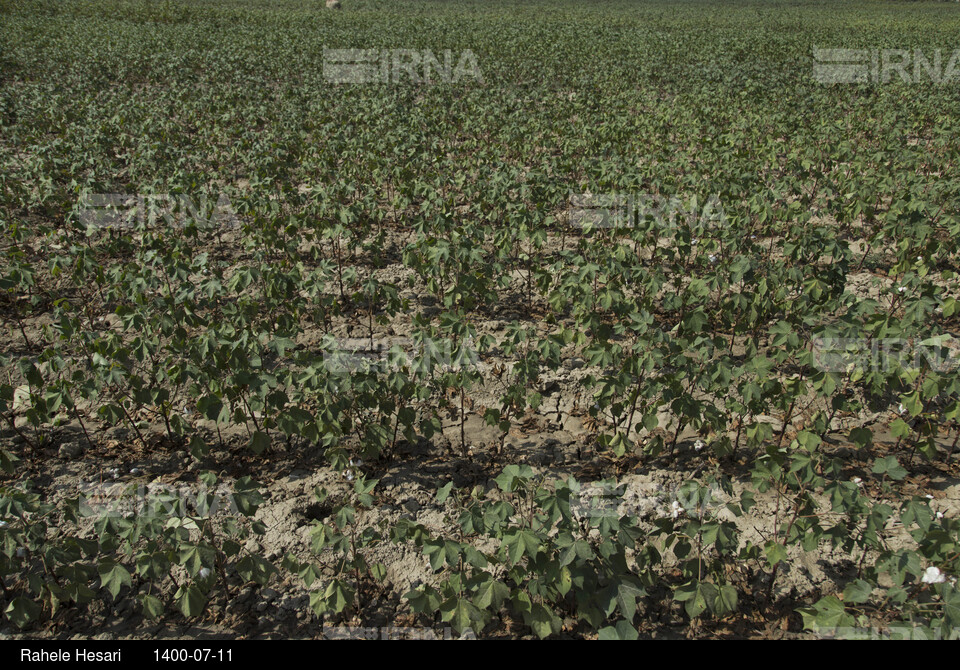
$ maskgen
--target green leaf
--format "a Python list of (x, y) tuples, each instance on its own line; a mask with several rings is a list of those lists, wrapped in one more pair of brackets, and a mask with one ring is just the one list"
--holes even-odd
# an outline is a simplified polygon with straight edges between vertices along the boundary
[(906, 422), (899, 418), (890, 423), (891, 435), (894, 437), (899, 439), (908, 437), (911, 434), (912, 430)]
[(0, 469), (9, 474), (13, 473), (15, 467), (15, 463), (20, 460), (16, 456), (0, 448)]
[(232, 497), (233, 502), (240, 513), (246, 516), (254, 516), (259, 506), (263, 504), (264, 499), (260, 492), (261, 485), (248, 476), (244, 476), (234, 483), (234, 493)]
[(439, 609), (441, 601), (439, 593), (431, 587), (426, 586), (419, 589), (409, 591), (402, 597), (409, 602), (412, 610), (419, 614), (433, 614)]
[(38, 619), (42, 611), (42, 606), (30, 599), (22, 596), (18, 596), (11, 601), (5, 611), (8, 618), (16, 625), (22, 629), (34, 621)]
[(637, 599), (645, 595), (645, 590), (641, 587), (633, 583), (626, 581), (622, 581), (619, 585), (617, 591), (616, 603), (625, 619), (629, 621), (632, 621), (637, 609)]
[(598, 636), (598, 640), (637, 640), (639, 636), (637, 629), (626, 620), (620, 620), (613, 626), (606, 627), (600, 630)]
[(439, 489), (436, 496), (436, 501), (442, 504), (446, 500), (449, 495), (451, 491), (453, 486), (453, 482), (451, 481), (444, 486)]
[(450, 623), (459, 635), (463, 635), (467, 630), (471, 630), (473, 621), (481, 621), (481, 614), (477, 608), (471, 602), (465, 598), (451, 598), (441, 604), (439, 609), (442, 621)]
[(488, 563), (487, 558), (480, 552), (471, 545), (465, 544), (463, 547), (464, 556), (468, 564), (474, 567), (482, 569), (487, 567)]
[(869, 583), (862, 579), (858, 579), (847, 585), (843, 592), (843, 602), (846, 604), (857, 604), (865, 602), (870, 598), (874, 587)]
[(258, 455), (263, 453), (270, 445), (270, 439), (268, 435), (261, 431), (257, 430), (252, 434), (249, 446), (252, 451)]
[(115, 601), (123, 585), (130, 587), (132, 585), (131, 574), (122, 566), (111, 561), (103, 561), (99, 567), (99, 573), (102, 586), (107, 589)]
[(354, 603), (355, 595), (353, 589), (341, 580), (333, 580), (327, 587), (323, 595), (324, 600), (332, 611), (338, 614), (342, 612)]
[(508, 465), (500, 475), (494, 480), (503, 492), (513, 492), (525, 485), (526, 482), (533, 477), (533, 471), (531, 467), (526, 465)]
[(873, 474), (885, 474), (895, 481), (899, 481), (906, 477), (908, 473), (903, 467), (899, 465), (897, 458), (894, 456), (888, 456), (884, 458), (877, 458), (874, 462), (872, 470)]
[(918, 416), (923, 410), (923, 406), (919, 391), (915, 391), (911, 393), (901, 396), (901, 400), (903, 405), (910, 413), (914, 417)]
[(787, 560), (787, 554), (785, 548), (780, 544), (771, 540), (764, 545), (765, 554), (769, 563), (770, 567), (774, 567), (780, 562)]
[(190, 585), (185, 587), (181, 587), (175, 595), (175, 601), (177, 606), (185, 617), (195, 617), (200, 615), (203, 611), (206, 605), (207, 599), (201, 590), (195, 585)]
[(209, 448), (204, 439), (198, 434), (194, 434), (190, 441), (189, 446), (191, 454), (194, 458), (199, 459), (205, 456), (209, 452)]
[(254, 555), (247, 555), (238, 561), (236, 565), (237, 573), (246, 581), (251, 581), (264, 586), (269, 580), (271, 576), (277, 572), (276, 567), (271, 563), (262, 557)]
[(508, 549), (508, 555), (512, 563), (517, 564), (525, 554), (535, 559), (538, 554), (541, 542), (538, 536), (530, 530), (522, 529), (505, 535), (505, 543)]
[(695, 618), (700, 616), (708, 607), (708, 595), (713, 599), (715, 589), (712, 585), (696, 580), (692, 581), (677, 588), (674, 592), (674, 599), (679, 602), (683, 602), (687, 613), (690, 618)]
[(941, 595), (944, 606), (944, 617), (949, 625), (953, 627), (954, 634), (960, 627), (960, 591), (956, 587), (944, 586), (941, 589)]
[(716, 597), (710, 609), (718, 616), (724, 616), (736, 611), (738, 599), (738, 594), (736, 588), (730, 585), (722, 585), (717, 591)]
[(383, 563), (377, 562), (379, 563), (375, 563), (371, 566), (369, 571), (371, 576), (375, 581), (379, 582), (383, 582), (386, 578), (387, 572), (386, 567)]
[(138, 597), (141, 603), (144, 616), (148, 619), (153, 620), (163, 617), (164, 609), (162, 601), (157, 597), (147, 594), (143, 594)]
[(573, 585), (571, 572), (568, 565), (563, 565), (560, 570), (560, 577), (557, 586), (557, 590), (561, 595), (566, 596), (570, 591)]
[(498, 580), (491, 578), (481, 584), (474, 595), (473, 602), (481, 610), (499, 611), (504, 601), (509, 597), (510, 591), (509, 587)]
[(837, 629), (851, 627), (855, 624), (855, 618), (846, 613), (844, 604), (835, 596), (831, 595), (822, 599), (809, 608), (802, 608), (798, 610), (803, 619), (805, 629), (812, 630), (821, 634), (828, 635), (835, 633)]
[(873, 438), (872, 430), (864, 428), (855, 428), (850, 431), (850, 439), (854, 444), (860, 448), (868, 447), (872, 444)]
[(541, 639), (560, 632), (562, 623), (558, 616), (544, 606), (538, 603), (532, 603), (530, 609), (523, 614), (525, 623), (530, 626), (534, 633)]

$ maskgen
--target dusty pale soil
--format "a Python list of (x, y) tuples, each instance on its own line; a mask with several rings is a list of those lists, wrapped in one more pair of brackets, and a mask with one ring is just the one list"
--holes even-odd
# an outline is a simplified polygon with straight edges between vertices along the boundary
[[(679, 446), (675, 458), (661, 458), (648, 463), (634, 462), (620, 471), (612, 461), (591, 451), (583, 428), (551, 426), (542, 419), (541, 428), (511, 436), (499, 463), (483, 447), (484, 429), (471, 425), (475, 448), (473, 459), (465, 460), (437, 445), (406, 446), (391, 463), (372, 463), (362, 468), (369, 477), (379, 479), (376, 508), (361, 515), (362, 523), (388, 524), (406, 516), (437, 532), (454, 527), (443, 506), (435, 503), (435, 490), (450, 480), (458, 487), (481, 485), (491, 489), (502, 462), (531, 463), (539, 474), (589, 481), (619, 475), (626, 488), (621, 509), (632, 508), (643, 521), (666, 514), (671, 493), (683, 480), (709, 465), (709, 458), (693, 451), (690, 439)], [(130, 449), (129, 434), (122, 428), (107, 431), (103, 446), (77, 460), (28, 458), (22, 477), (30, 476), (54, 501), (77, 490), (80, 483), (112, 478), (109, 470), (118, 468), (120, 482), (158, 478), (172, 485), (194, 481), (199, 469), (221, 472), (226, 481), (250, 473), (266, 484), (265, 502), (256, 515), (268, 527), (258, 546), (265, 557), (276, 562), (288, 551), (304, 559), (310, 558), (309, 533), (315, 520), (329, 521), (333, 505), (349, 493), (350, 485), (315, 453), (281, 449), (266, 463), (244, 451), (242, 435), (227, 439), (227, 449), (212, 452), (201, 463), (158, 442), (152, 449)], [(431, 624), (412, 616), (399, 596), (415, 585), (435, 579), (425, 557), (413, 546), (383, 542), (366, 556), (387, 566), (387, 588), (372, 599), (361, 620), (322, 621), (310, 610), (307, 591), (297, 577), (272, 583), (269, 587), (239, 586), (231, 597), (215, 599), (205, 619), (187, 624), (177, 615), (154, 624), (131, 614), (129, 599), (117, 606), (95, 601), (84, 615), (77, 611), (63, 627), (29, 632), (26, 637), (64, 638), (315, 638), (347, 635), (344, 626), (375, 627), (423, 627)], [(693, 629), (669, 598), (651, 600), (640, 633), (652, 637), (805, 637), (793, 608), (839, 590), (857, 573), (855, 564), (826, 548), (810, 553), (795, 547), (778, 580), (773, 603), (746, 603), (741, 614)], [(904, 491), (933, 494), (932, 508), (954, 517), (960, 510), (960, 484), (955, 461), (949, 469), (941, 463), (915, 467)], [(745, 540), (760, 542), (774, 533), (774, 499), (758, 495), (758, 504), (748, 516), (736, 520)], [(851, 477), (867, 473), (871, 458), (837, 445), (834, 452), (845, 458)], [(526, 636), (525, 627), (505, 623), (493, 636)], [(314, 487), (326, 487), (332, 498), (320, 506), (313, 495)], [(746, 478), (746, 468), (731, 462), (724, 468)], [(438, 637), (451, 634), (437, 621), (434, 630)], [(573, 621), (566, 636), (581, 637)], [(1, 632), (7, 638), (21, 636), (9, 627)], [(757, 579), (746, 568), (739, 579)], [(128, 473), (138, 467), (138, 478)]]
[[(498, 454), (499, 431), (482, 420), (483, 408), (496, 405), (509, 364), (496, 349), (480, 358), (486, 382), (469, 393), (470, 410), (465, 427), (469, 456), (461, 455), (459, 417), (447, 416), (443, 434), (414, 444), (402, 442), (390, 460), (366, 462), (361, 469), (368, 478), (378, 480), (375, 509), (361, 513), (362, 522), (386, 528), (401, 518), (410, 518), (437, 532), (454, 528), (447, 506), (435, 503), (435, 491), (451, 480), (458, 487), (494, 487), (493, 480), (507, 463), (527, 463), (545, 477), (594, 481), (615, 477), (627, 486), (624, 501), (645, 524), (667, 513), (673, 492), (687, 479), (719, 469), (733, 478), (738, 493), (749, 480), (750, 452), (742, 448), (736, 459), (717, 460), (692, 448), (698, 434), (688, 429), (681, 434), (675, 452), (654, 458), (635, 456), (617, 460), (598, 452), (595, 437), (602, 421), (589, 416), (590, 398), (581, 380), (591, 371), (573, 351), (558, 371), (543, 373), (536, 385), (544, 400), (539, 409), (515, 423)], [(247, 432), (243, 427), (221, 428), (222, 444), (211, 421), (192, 420), (214, 450), (198, 462), (183, 446), (169, 443), (160, 424), (144, 432), (146, 445), (128, 428), (88, 424), (94, 444), (90, 449), (78, 425), (68, 421), (48, 432), (43, 453), (31, 452), (12, 429), (0, 433), (3, 445), (22, 459), (16, 480), (32, 479), (51, 503), (76, 494), (80, 488), (104, 482), (131, 483), (159, 482), (173, 486), (194, 484), (199, 473), (210, 469), (227, 482), (248, 475), (264, 484), (265, 503), (256, 514), (268, 529), (254, 550), (277, 564), (287, 552), (303, 560), (310, 558), (310, 530), (317, 521), (329, 522), (336, 503), (345, 501), (351, 486), (312, 445), (276, 441), (263, 457), (246, 450)], [(438, 636), (450, 635), (439, 622), (425, 621), (411, 614), (401, 595), (418, 584), (437, 580), (417, 547), (385, 541), (366, 554), (369, 562), (382, 562), (387, 568), (386, 587), (371, 596), (360, 619), (323, 621), (310, 610), (308, 592), (298, 577), (276, 580), (268, 587), (234, 584), (228, 596), (220, 590), (202, 620), (189, 622), (174, 614), (152, 624), (137, 614), (131, 600), (97, 601), (84, 610), (69, 611), (57, 625), (27, 633), (28, 638), (311, 638), (344, 636), (344, 626), (433, 628)], [(647, 597), (640, 632), (645, 637), (805, 637), (796, 608), (842, 589), (857, 571), (850, 557), (835, 554), (824, 544), (814, 553), (792, 548), (789, 563), (780, 571), (772, 602), (748, 601), (742, 588), (740, 612), (721, 621), (706, 621), (693, 628), (666, 588)], [(960, 468), (948, 442), (942, 444), (944, 459), (931, 463), (916, 459), (899, 494), (932, 494), (934, 509), (954, 517), (960, 510)], [(378, 342), (404, 342), (416, 311), (428, 316), (439, 311), (418, 280), (408, 289), (409, 271), (397, 257), (404, 240), (392, 239), (376, 272), (378, 279), (397, 283), (410, 309), (374, 332)], [(884, 431), (893, 414), (875, 412), (855, 417), (838, 417), (833, 427), (838, 433), (860, 425), (872, 428), (878, 440), (870, 453), (864, 453), (828, 435), (826, 452), (841, 458), (850, 477), (868, 477), (871, 461), (895, 443)], [(777, 532), (776, 500), (770, 495), (757, 495), (757, 506), (746, 516), (736, 520), (744, 539), (761, 544)], [(362, 313), (341, 317), (328, 331), (306, 323), (296, 344), (308, 351), (316, 349), (325, 333), (344, 340), (369, 336)], [(519, 297), (497, 314), (492, 307), (474, 323), (480, 333), (501, 337), (514, 318), (536, 325), (541, 336), (556, 328), (526, 314)], [(850, 276), (848, 290), (864, 297), (876, 294), (877, 277), (865, 273)], [(529, 637), (529, 628), (505, 619), (486, 633), (492, 637)], [(729, 576), (733, 584), (752, 584), (751, 593), (765, 592), (755, 570), (744, 564), (739, 574)], [(23, 348), (19, 331), (0, 333), (0, 350), (13, 354)], [(37, 341), (48, 315), (39, 312), (25, 319), (27, 336)], [(563, 637), (590, 637), (573, 620), (566, 622)], [(805, 407), (799, 406), (786, 437), (801, 427)], [(106, 306), (98, 306), (106, 327), (118, 327)], [(313, 490), (323, 487), (332, 494), (324, 504), (317, 503)], [(65, 442), (81, 446), (82, 455), (68, 455), (60, 448)], [(227, 244), (226, 262), (234, 264), (243, 257)], [(780, 431), (782, 417), (759, 417)], [(0, 634), (7, 639), (21, 635), (8, 625)], [(669, 428), (673, 417), (663, 413), (660, 424)]]

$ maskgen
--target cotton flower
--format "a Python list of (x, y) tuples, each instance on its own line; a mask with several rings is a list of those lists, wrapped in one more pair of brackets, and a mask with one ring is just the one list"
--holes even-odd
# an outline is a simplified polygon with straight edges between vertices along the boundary
[(937, 567), (931, 566), (926, 569), (921, 579), (922, 583), (932, 584), (943, 583), (946, 581), (946, 577)]

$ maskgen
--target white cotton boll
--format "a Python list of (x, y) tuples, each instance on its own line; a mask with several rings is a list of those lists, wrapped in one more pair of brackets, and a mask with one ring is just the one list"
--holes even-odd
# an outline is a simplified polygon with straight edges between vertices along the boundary
[(212, 571), (208, 568), (204, 567), (199, 572), (199, 576), (201, 579), (205, 579), (209, 577)]
[(898, 406), (898, 411), (901, 415), (902, 414), (906, 413), (907, 411), (903, 404), (901, 402)]
[(676, 519), (684, 512), (682, 505), (677, 501), (673, 501), (671, 505), (671, 518)]
[(703, 441), (698, 439), (695, 443), (694, 445), (694, 449), (699, 452), (699, 451), (703, 450), (706, 445)]
[(716, 255), (711, 254), (709, 257), (709, 261), (712, 263), (716, 263), (717, 259)]
[(944, 513), (941, 511), (937, 511), (936, 513), (936, 517), (938, 520), (944, 518)]
[(924, 496), (926, 497), (925, 498), (929, 500), (933, 500), (934, 498), (932, 495), (928, 494)]
[(0, 521), (0, 529), (4, 528), (8, 526), (8, 523), (4, 521)]
[(858, 487), (862, 487), (862, 479), (859, 477), (854, 477), (850, 480)]
[(937, 567), (931, 566), (926, 569), (921, 579), (922, 583), (932, 584), (943, 583), (946, 581), (946, 577)]
[(21, 547), (17, 548), (15, 553), (16, 557), (22, 558), (26, 556), (27, 552), (25, 548)]
[(131, 468), (130, 473), (132, 475), (137, 476), (141, 474), (142, 474), (142, 470), (137, 467), (133, 467), (135, 468)]

